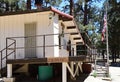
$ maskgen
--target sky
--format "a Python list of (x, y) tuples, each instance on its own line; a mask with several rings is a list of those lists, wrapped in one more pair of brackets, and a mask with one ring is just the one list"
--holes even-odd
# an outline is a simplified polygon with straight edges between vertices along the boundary
[(98, 6), (96, 7), (101, 8), (102, 7), (104, 2), (106, 1), (104, 0), (99, 1), (101, 2), (93, 2), (93, 5)]
[[(92, 3), (94, 5), (92, 6), (97, 6), (98, 8), (102, 8), (103, 4), (105, 1), (106, 0), (102, 0), (98, 2), (97, 1)], [(68, 2), (64, 0), (62, 0), (62, 2), (59, 7), (60, 10), (62, 10), (62, 7), (65, 5), (69, 5), (69, 2)], [(74, 0), (75, 3), (77, 0)]]
[[(97, 2), (93, 2), (93, 6), (98, 6), (96, 7), (101, 8), (102, 7), (105, 0), (102, 0), (98, 2), (96, 1)], [(61, 8), (65, 5), (69, 5), (69, 2), (64, 0), (62, 0), (62, 2), (58, 8), (57, 6), (58, 9), (63, 10), (63, 8)], [(78, 0), (73, 0), (75, 2)], [(120, 0), (117, 0), (119, 1), (120, 1)], [(25, 1), (26, 1), (27, 0), (25, 0)], [(85, 0), (83, 0), (83, 1), (84, 1)]]

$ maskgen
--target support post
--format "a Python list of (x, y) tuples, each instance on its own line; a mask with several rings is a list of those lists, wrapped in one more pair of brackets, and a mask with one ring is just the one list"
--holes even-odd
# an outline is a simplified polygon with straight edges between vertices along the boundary
[(16, 40), (13, 41), (15, 41), (14, 44), (14, 59), (16, 59)]
[[(74, 73), (74, 62), (70, 62), (71, 67), (71, 71)], [(72, 75), (71, 74), (71, 79), (74, 79)]]
[[(79, 76), (79, 68), (77, 71), (77, 76)], [(76, 67), (77, 69), (77, 64)]]
[(8, 38), (6, 38), (6, 59), (8, 59), (8, 55), (7, 57), (8, 53)]
[(95, 72), (97, 70), (96, 67), (97, 63), (95, 58)]
[(11, 78), (12, 76), (12, 64), (7, 64), (7, 78)]
[(64, 61), (62, 64), (62, 82), (67, 82), (67, 74), (66, 63)]
[(78, 62), (78, 66), (79, 66), (81, 72), (83, 73), (82, 66), (82, 62)]
[(45, 59), (45, 35), (43, 35), (43, 56)]

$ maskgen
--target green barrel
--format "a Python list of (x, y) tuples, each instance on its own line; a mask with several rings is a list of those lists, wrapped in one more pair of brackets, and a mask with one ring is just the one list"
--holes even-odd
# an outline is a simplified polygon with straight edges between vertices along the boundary
[(38, 79), (41, 80), (47, 80), (52, 78), (53, 76), (53, 67), (51, 66), (39, 66), (38, 69)]

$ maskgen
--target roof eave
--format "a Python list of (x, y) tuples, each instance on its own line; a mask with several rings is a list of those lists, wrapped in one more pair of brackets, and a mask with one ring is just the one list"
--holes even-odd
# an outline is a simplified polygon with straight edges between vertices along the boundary
[(72, 18), (74, 17), (70, 15), (62, 12), (52, 7), (51, 6), (51, 11), (52, 11), (58, 14), (64, 18), (68, 18), (70, 20), (74, 19)]

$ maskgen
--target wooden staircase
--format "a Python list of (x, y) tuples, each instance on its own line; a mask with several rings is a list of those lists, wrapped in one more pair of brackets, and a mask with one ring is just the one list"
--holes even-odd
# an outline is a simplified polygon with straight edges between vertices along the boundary
[(107, 60), (105, 59), (99, 59), (96, 61), (95, 70), (98, 78), (99, 77), (106, 77), (107, 75), (107, 64), (106, 66)]

